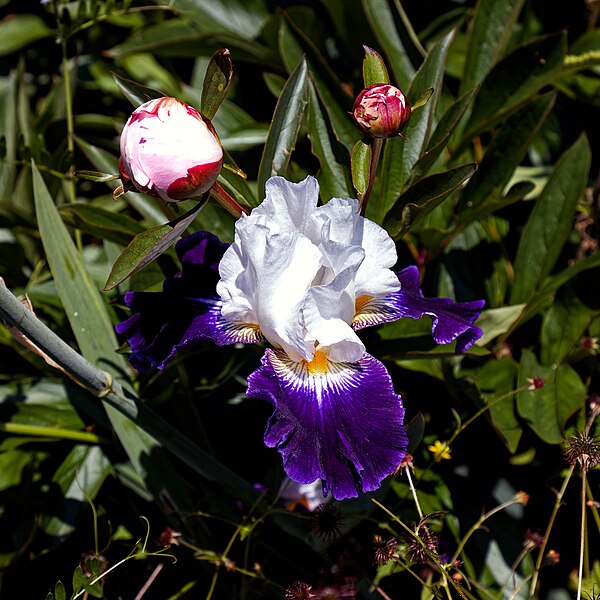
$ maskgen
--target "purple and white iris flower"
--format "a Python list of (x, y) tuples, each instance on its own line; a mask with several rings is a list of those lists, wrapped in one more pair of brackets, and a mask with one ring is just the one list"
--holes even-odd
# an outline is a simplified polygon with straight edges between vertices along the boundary
[(446, 298), (424, 298), (420, 290), (418, 269), (413, 266), (396, 273), (391, 270), (397, 259), (394, 242), (382, 228), (359, 214), (358, 200), (335, 198), (318, 207), (318, 183), (312, 176), (295, 185), (278, 176), (267, 181), (265, 202), (236, 222), (234, 243), (228, 247), (207, 231), (194, 234), (178, 242), (177, 251), (182, 264), (181, 275), (165, 280), (162, 293), (128, 292), (124, 301), (135, 313), (116, 328), (129, 339), (132, 365), (140, 370), (152, 365), (161, 368), (178, 349), (200, 339), (212, 338), (217, 344), (269, 342), (260, 367), (248, 377), (248, 396), (268, 400), (275, 409), (267, 424), (264, 443), (279, 450), (287, 476), (303, 485), (322, 479), (324, 492), (340, 500), (379, 488), (383, 479), (396, 470), (407, 450), (403, 404), (384, 365), (367, 352), (356, 330), (405, 317), (416, 319), (431, 315), (433, 340), (442, 344), (455, 340), (458, 353), (467, 350), (483, 333), (475, 324), (484, 301), (458, 303)]

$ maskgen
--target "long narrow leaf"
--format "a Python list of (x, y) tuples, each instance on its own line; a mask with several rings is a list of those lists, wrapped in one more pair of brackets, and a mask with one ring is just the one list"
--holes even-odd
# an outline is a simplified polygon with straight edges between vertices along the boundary
[[(53, 277), (66, 314), (82, 354), (93, 364), (99, 366), (117, 378), (125, 372), (126, 364), (123, 356), (114, 351), (118, 344), (105, 304), (87, 272), (66, 227), (62, 221), (39, 172), (33, 163), (33, 185), (37, 218), (41, 237)], [(156, 441), (112, 406), (104, 403), (107, 414), (116, 433), (137, 472), (143, 479), (150, 493), (160, 502), (165, 489), (169, 490), (172, 501), (182, 510), (188, 510), (191, 505), (181, 481), (175, 474), (163, 450)]]
[(514, 24), (524, 4), (524, 0), (480, 0), (477, 4), (474, 18), (470, 34), (469, 46), (466, 56), (463, 78), (461, 84), (461, 93), (464, 93), (480, 83), (501, 56), (507, 44)]
[(319, 98), (313, 83), (309, 81), (309, 106), (308, 135), (312, 145), (313, 153), (319, 160), (321, 167), (317, 175), (320, 185), (322, 197), (326, 199), (337, 197), (348, 198), (354, 195), (347, 165), (347, 159), (344, 163), (339, 157), (339, 148), (335, 148), (338, 143), (330, 132), (325, 118), (321, 109)]
[(306, 106), (308, 102), (308, 71), (306, 62), (303, 58), (287, 81), (275, 109), (261, 161), (258, 176), (259, 199), (264, 198), (266, 180), (274, 175), (284, 175), (290, 160), (292, 152), (295, 146)]
[(575, 208), (583, 193), (587, 180), (591, 159), (591, 150), (585, 133), (562, 155), (532, 211), (521, 237), (514, 266), (515, 272), (514, 284), (511, 296), (511, 303), (515, 304), (529, 301), (546, 276), (550, 274), (572, 230)]
[(397, 237), (405, 234), (419, 220), (426, 216), (453, 192), (467, 179), (472, 176), (476, 169), (476, 165), (472, 163), (451, 170), (424, 178), (403, 193), (386, 217), (383, 224), (392, 237)]
[(201, 209), (206, 205), (207, 198), (199, 202), (185, 214), (173, 221), (144, 231), (136, 235), (116, 261), (109, 275), (104, 287), (105, 291), (111, 290), (127, 278), (154, 260), (170, 247), (185, 230)]
[(524, 107), (508, 119), (492, 140), (486, 152), (477, 172), (467, 185), (461, 199), (461, 206), (469, 211), (479, 209), (480, 205), (495, 202), (502, 194), (503, 190), (516, 168), (521, 162), (531, 142), (554, 105), (555, 98), (554, 94), (547, 94)]
[(467, 143), (478, 133), (489, 130), (493, 125), (505, 119), (537, 93), (545, 86), (551, 84), (560, 74), (566, 53), (566, 33), (562, 32), (535, 40), (517, 49), (497, 65), (484, 80), (477, 95), (469, 121), (465, 128), (464, 138)]
[(388, 65), (394, 76), (396, 83), (403, 89), (407, 89), (415, 74), (415, 68), (409, 56), (402, 38), (396, 26), (393, 12), (387, 0), (363, 0), (363, 9), (370, 25), (376, 37), (388, 60)]

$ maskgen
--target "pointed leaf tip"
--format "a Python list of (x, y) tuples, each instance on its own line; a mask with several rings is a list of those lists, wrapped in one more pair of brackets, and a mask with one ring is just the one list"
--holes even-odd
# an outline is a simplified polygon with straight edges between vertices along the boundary
[(208, 65), (204, 79), (201, 97), (200, 110), (208, 119), (212, 119), (216, 113), (226, 96), (233, 77), (233, 64), (230, 57), (230, 51), (226, 48), (221, 48), (213, 54)]

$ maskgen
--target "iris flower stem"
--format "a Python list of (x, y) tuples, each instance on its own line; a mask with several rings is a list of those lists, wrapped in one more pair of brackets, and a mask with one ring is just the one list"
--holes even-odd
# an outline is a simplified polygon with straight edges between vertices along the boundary
[(0, 284), (0, 319), (12, 324), (40, 349), (64, 369), (65, 373), (78, 384), (100, 399), (118, 410), (138, 426), (156, 439), (166, 448), (202, 477), (220, 484), (235, 497), (251, 505), (263, 502), (261, 495), (246, 481), (215, 460), (212, 456), (185, 437), (175, 428), (146, 406), (103, 371), (93, 365), (79, 354), (44, 324), (13, 295), (4, 284)]
[(360, 212), (363, 217), (366, 213), (367, 205), (374, 183), (377, 171), (378, 164), (383, 144), (383, 138), (374, 138), (373, 141), (369, 169), (369, 179), (365, 193), (361, 201), (361, 207)]

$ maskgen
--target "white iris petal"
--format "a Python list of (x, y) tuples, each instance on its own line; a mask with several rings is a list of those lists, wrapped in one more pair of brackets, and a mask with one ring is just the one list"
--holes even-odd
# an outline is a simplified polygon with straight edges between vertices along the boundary
[(234, 323), (258, 325), (265, 338), (276, 348), (282, 348), (293, 362), (311, 361), (317, 350), (330, 361), (357, 363), (363, 356), (366, 349), (351, 327), (355, 313), (356, 299), (362, 296), (381, 297), (399, 289), (398, 279), (390, 269), (396, 261), (395, 245), (384, 229), (358, 215), (358, 201), (336, 198), (318, 208), (318, 184), (312, 176), (297, 185), (279, 177), (273, 177), (267, 183), (265, 201), (249, 215), (238, 220), (234, 242), (226, 252), (219, 266), (221, 278), (217, 290), (223, 301), (222, 317)]

